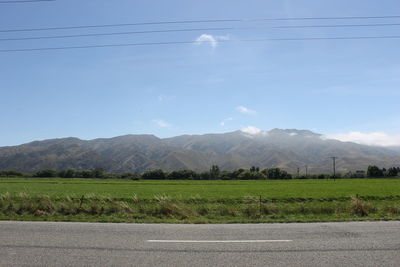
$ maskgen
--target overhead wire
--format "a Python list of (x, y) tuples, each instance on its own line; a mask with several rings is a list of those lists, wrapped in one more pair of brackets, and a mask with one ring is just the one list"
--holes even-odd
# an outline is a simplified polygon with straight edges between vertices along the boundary
[[(285, 29), (308, 28), (333, 28), (356, 27), (379, 27), (400, 26), (400, 23), (375, 23), (373, 24), (345, 24), (323, 25), (279, 25), (277, 26), (269, 25), (238, 27), (218, 27), (196, 28), (174, 29), (117, 32), (80, 34), (45, 36), (16, 37), (8, 38), (0, 38), (0, 41), (17, 41), (28, 40), (51, 39), (73, 38), (84, 37), (105, 36), (156, 33), (164, 33), (202, 31), (242, 30), (257, 29)], [(54, 30), (81, 29), (147, 25), (179, 24), (194, 23), (209, 23), (232, 22), (249, 22), (272, 21), (309, 20), (341, 20), (364, 19), (389, 19), (400, 18), (400, 14), (390, 16), (361, 16), (339, 17), (309, 17), (287, 18), (273, 18), (251, 19), (226, 19), (204, 20), (192, 20), (145, 22), (118, 24), (86, 25), (59, 27), (36, 28), (14, 29), (6, 29), (0, 30), (0, 33), (41, 31)], [(33, 48), (0, 49), (0, 52), (46, 51), (47, 50), (56, 50), (79, 49), (109, 47), (140, 46), (161, 45), (186, 44), (201, 43), (208, 43), (211, 41), (198, 41), (176, 41), (126, 43), (112, 44), (87, 45)], [(304, 41), (327, 40), (350, 40), (373, 39), (399, 39), (400, 36), (393, 35), (387, 36), (361, 36), (327, 37), (280, 38), (241, 39), (231, 40), (233, 39), (221, 40), (217, 41), (223, 43), (244, 42), (279, 41)], [(34, 0), (37, 1), (56, 1), (54, 0)]]
[(13, 4), (26, 3), (43, 2), (53, 2), (57, 0), (22, 0), (20, 1), (0, 1), (0, 4)]
[[(187, 20), (167, 21), (145, 22), (115, 24), (86, 25), (69, 26), (57, 27), (31, 28), (13, 29), (0, 29), (0, 32), (19, 32), (40, 31), (61, 30), (80, 29), (97, 28), (116, 27), (137, 26), (154, 25), (177, 24), (209, 23), (239, 22), (248, 22), (283, 21), (290, 21), (313, 20), (345, 20), (378, 19), (396, 19), (400, 18), (400, 15), (393, 15), (389, 16), (360, 16), (338, 17), (306, 17), (278, 18), (271, 18), (249, 19), (222, 19), (200, 20)], [(54, 0), (42, 0), (45, 1), (56, 1)]]
[[(136, 43), (111, 44), (97, 45), (75, 46), (53, 47), (33, 48), (11, 49), (4, 49), (0, 50), (1, 53), (10, 52), (18, 52), (37, 51), (58, 50), (81, 49), (97, 48), (118, 47), (141, 46), (167, 45), (186, 44), (193, 44), (210, 43), (210, 41), (171, 41), (169, 42), (158, 42)], [(250, 39), (223, 40), (219, 40), (218, 42), (225, 43), (256, 42), (277, 41), (308, 41), (331, 40), (353, 40), (376, 39), (400, 39), (400, 35), (394, 35), (392, 36), (364, 36), (342, 37), (321, 37), (299, 38), (272, 38)]]
[(175, 29), (158, 30), (138, 31), (121, 32), (99, 33), (80, 34), (68, 35), (44, 36), (25, 37), (11, 38), (0, 38), (0, 41), (21, 41), (30, 40), (53, 39), (76, 38), (85, 37), (111, 36), (120, 35), (148, 34), (155, 33), (167, 33), (182, 32), (205, 31), (213, 31), (236, 30), (265, 29), (290, 29), (313, 28), (336, 28), (359, 27), (381, 27), (396, 26), (400, 26), (400, 23), (391, 23), (389, 24), (350, 24), (328, 25), (305, 25), (283, 26), (265, 26), (235, 27), (204, 28)]

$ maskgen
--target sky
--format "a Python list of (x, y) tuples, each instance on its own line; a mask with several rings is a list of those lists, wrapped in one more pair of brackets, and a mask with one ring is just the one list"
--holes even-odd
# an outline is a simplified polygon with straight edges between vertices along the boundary
[[(382, 16), (400, 16), (400, 4), (398, 0), (367, 1), (363, 0), (337, 0), (333, 1), (305, 0), (210, 1), (164, 0), (135, 1), (129, 0), (57, 0), (48, 2), (0, 4), (0, 146), (16, 145), (36, 140), (74, 136), (83, 139), (105, 138), (128, 134), (153, 134), (161, 138), (185, 134), (221, 133), (245, 129), (307, 129), (336, 139), (374, 145), (400, 145), (400, 39), (314, 40), (232, 42), (236, 40), (263, 39), (375, 36), (400, 36), (400, 25), (385, 26), (326, 28), (266, 28), (266, 26), (280, 26), (358, 24), (400, 24), (400, 18), (381, 19), (325, 20), (256, 20), (270, 18)], [(5, 30), (94, 25), (123, 24), (169, 21), (220, 20), (224, 19), (248, 19), (244, 21), (137, 25), (114, 27), (18, 32), (10, 32)], [(130, 46), (15, 52), (3, 52), (14, 49), (143, 43), (188, 42), (183, 44)], [(190, 31), (166, 32), (33, 40), (1, 40), (32, 37), (169, 30), (198, 29)], [(214, 28), (237, 28), (220, 30)]]

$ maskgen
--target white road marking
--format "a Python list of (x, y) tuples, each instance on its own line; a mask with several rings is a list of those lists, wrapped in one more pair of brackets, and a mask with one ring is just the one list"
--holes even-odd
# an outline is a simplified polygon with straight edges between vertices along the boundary
[(287, 242), (291, 242), (294, 240), (147, 240), (147, 242), (156, 243), (268, 243)]

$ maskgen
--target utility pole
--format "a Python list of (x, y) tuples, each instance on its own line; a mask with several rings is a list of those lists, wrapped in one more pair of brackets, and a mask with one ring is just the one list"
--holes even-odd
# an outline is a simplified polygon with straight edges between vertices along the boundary
[(337, 157), (331, 157), (333, 160), (333, 176), (335, 182), (336, 174), (336, 161)]
[(297, 167), (297, 178), (299, 178), (300, 169), (301, 168)]
[(308, 176), (308, 165), (305, 165), (306, 179)]

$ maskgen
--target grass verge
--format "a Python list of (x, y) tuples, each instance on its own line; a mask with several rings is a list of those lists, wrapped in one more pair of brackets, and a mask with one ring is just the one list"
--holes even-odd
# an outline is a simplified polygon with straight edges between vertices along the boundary
[(322, 198), (318, 199), (302, 198), (276, 199), (262, 199), (250, 196), (232, 199), (212, 199), (196, 197), (182, 199), (172, 198), (167, 195), (156, 195), (151, 198), (141, 198), (136, 195), (124, 198), (114, 198), (91, 194), (84, 195), (80, 197), (67, 196), (59, 197), (40, 195), (30, 195), (26, 193), (12, 193), (0, 193), (0, 220), (58, 221), (116, 222), (155, 223), (251, 223), (274, 222), (313, 222), (336, 221), (387, 220), (400, 220), (400, 206), (399, 197), (389, 196), (383, 198), (354, 196), (349, 198), (342, 197), (336, 198)]

